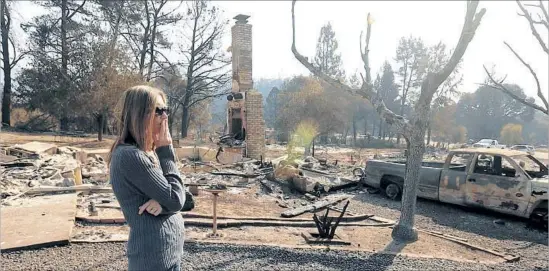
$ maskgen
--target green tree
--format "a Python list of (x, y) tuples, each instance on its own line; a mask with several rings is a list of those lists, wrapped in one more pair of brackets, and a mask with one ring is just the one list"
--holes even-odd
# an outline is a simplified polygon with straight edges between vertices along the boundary
[(264, 113), (265, 122), (268, 127), (274, 128), (275, 126), (277, 113), (279, 110), (279, 99), (280, 89), (276, 87), (273, 87), (266, 99)]
[[(400, 115), (404, 117), (406, 105), (410, 103), (410, 99), (412, 95), (411, 91), (415, 90), (420, 87), (425, 75), (425, 70), (427, 65), (428, 59), (427, 53), (428, 49), (421, 38), (416, 38), (412, 36), (407, 37), (402, 37), (399, 41), (398, 47), (397, 47), (395, 60), (399, 66), (397, 73), (402, 80), (400, 97)], [(400, 143), (400, 135), (398, 135), (397, 144)]]
[(68, 130), (69, 124), (74, 118), (75, 113), (82, 108), (84, 103), (80, 94), (88, 90), (90, 82), (88, 78), (91, 70), (93, 56), (93, 46), (102, 35), (99, 28), (87, 22), (91, 17), (88, 7), (89, 3), (85, 1), (79, 3), (66, 0), (56, 1), (38, 2), (47, 10), (46, 14), (35, 17), (31, 22), (22, 25), (23, 30), (29, 34), (29, 55), (33, 65), (23, 69), (18, 79), (18, 92), (30, 109), (40, 109), (59, 120), (60, 130)]
[[(440, 87), (436, 91), (431, 104), (433, 111), (454, 104), (454, 98), (456, 98), (460, 95), (459, 88), (463, 81), (463, 76), (461, 73), (462, 59), (456, 66), (456, 67)], [(440, 42), (435, 45), (428, 48), (428, 56), (427, 72), (436, 72), (442, 69), (445, 63), (447, 63), (451, 55), (451, 50), (447, 50), (447, 46), (442, 42)], [(431, 128), (433, 120), (433, 115), (431, 115), (427, 133), (427, 144), (430, 144), (432, 130)], [(453, 115), (451, 119), (455, 119)]]
[(510, 145), (514, 145), (519, 144), (523, 142), (522, 131), (522, 125), (518, 124), (508, 123), (501, 129), (500, 136), (500, 140), (505, 144)]
[[(508, 123), (516, 123), (520, 122), (527, 123), (533, 120), (534, 110), (507, 95), (501, 95), (498, 90), (488, 86), (481, 86), (473, 93), (469, 93), (462, 95), (457, 105), (456, 116), (457, 125), (462, 125), (466, 127), (470, 137), (475, 139), (486, 138), (497, 138), (503, 126)], [(518, 85), (510, 84), (505, 84), (506, 88), (513, 91), (514, 95), (521, 97), (528, 100), (534, 99), (525, 95), (523, 90)]]
[(457, 143), (465, 143), (467, 139), (467, 129), (463, 126), (458, 126), (453, 129), (452, 140), (452, 142)]
[[(396, 83), (393, 69), (389, 62), (385, 61), (382, 68), (380, 77), (378, 73), (378, 77), (374, 84), (374, 88), (378, 96), (384, 101), (386, 105), (389, 109), (394, 111), (398, 110), (399, 105), (397, 100), (399, 95), (398, 85)], [(385, 137), (388, 133), (389, 125), (383, 122), (382, 116), (379, 116), (379, 123), (378, 134), (379, 138)]]
[(347, 118), (345, 111), (348, 102), (337, 92), (324, 87), (321, 81), (313, 77), (308, 77), (298, 76), (290, 80), (281, 90), (279, 101), (279, 109), (277, 117), (277, 126), (283, 131), (289, 133), (298, 127), (300, 123), (305, 121), (314, 124), (316, 128), (314, 138), (334, 132), (340, 131), (343, 127)]
[(332, 27), (331, 23), (328, 23), (322, 27), (320, 31), (320, 35), (317, 42), (316, 50), (316, 54), (314, 60), (315, 65), (321, 72), (326, 74), (334, 78), (338, 78), (340, 79), (345, 78), (345, 73), (342, 67), (341, 55), (337, 52), (338, 50), (338, 42), (335, 36), (335, 32)]

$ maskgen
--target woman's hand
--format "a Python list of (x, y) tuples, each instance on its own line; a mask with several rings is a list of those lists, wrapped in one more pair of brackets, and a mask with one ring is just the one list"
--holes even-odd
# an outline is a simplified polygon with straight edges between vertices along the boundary
[(157, 148), (159, 147), (171, 145), (172, 144), (172, 140), (168, 127), (168, 119), (166, 118), (164, 119), (162, 119), (162, 120), (159, 132), (155, 135), (154, 136), (154, 143)]
[(152, 215), (157, 216), (162, 212), (162, 208), (161, 206), (156, 200), (152, 199), (151, 199), (141, 206), (140, 205), (138, 214), (140, 215), (145, 211), (146, 211)]

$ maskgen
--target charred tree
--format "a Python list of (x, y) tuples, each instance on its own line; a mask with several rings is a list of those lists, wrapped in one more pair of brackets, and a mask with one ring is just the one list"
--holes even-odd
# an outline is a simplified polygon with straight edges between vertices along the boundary
[(451, 57), (441, 70), (428, 73), (422, 83), (419, 98), (414, 107), (414, 112), (409, 120), (389, 110), (382, 99), (374, 93), (369, 64), (369, 44), (371, 33), (371, 24), (370, 15), (368, 15), (368, 22), (364, 47), (362, 47), (362, 37), (361, 41), (361, 55), (364, 65), (363, 83), (360, 89), (354, 89), (345, 84), (322, 73), (305, 57), (298, 52), (296, 48), (295, 21), (295, 0), (292, 3), (292, 51), (296, 59), (301, 63), (312, 73), (333, 86), (354, 94), (359, 95), (366, 99), (370, 100), (375, 109), (382, 118), (405, 138), (407, 145), (407, 156), (401, 214), (398, 224), (394, 227), (392, 235), (393, 239), (404, 241), (412, 241), (417, 240), (417, 232), (414, 228), (414, 219), (417, 195), (417, 188), (419, 181), (419, 172), (425, 147), (425, 136), (432, 98), (438, 88), (453, 71), (463, 56), (476, 31), (486, 10), (482, 9), (477, 14), (478, 1), (467, 1), (467, 10), (464, 25), (457, 45)]
[(207, 99), (218, 97), (227, 93), (226, 85), (230, 80), (230, 76), (226, 68), (230, 62), (226, 57), (221, 47), (221, 40), (225, 31), (226, 22), (221, 20), (218, 7), (211, 6), (211, 1), (195, 0), (188, 4), (188, 13), (189, 20), (188, 24), (189, 44), (181, 50), (187, 60), (186, 83), (185, 91), (181, 97), (174, 97), (180, 104), (182, 117), (181, 124), (181, 138), (187, 137), (190, 120), (190, 114), (192, 107)]
[(0, 24), (1, 46), (1, 53), (2, 65), (1, 67), (4, 73), (4, 79), (2, 103), (2, 118), (0, 124), (1, 125), (11, 126), (11, 106), (12, 96), (11, 98), (12, 90), (12, 77), (11, 79), (12, 70), (25, 55), (27, 53), (21, 53), (17, 55), (18, 51), (10, 34), (11, 26), (11, 11), (7, 0), (0, 0)]
[[(532, 100), (527, 97), (522, 97), (518, 96), (504, 84), (505, 78), (501, 79), (496, 79), (494, 74), (489, 72), (487, 68), (483, 66), (488, 78), (489, 84), (484, 84), (499, 90), (519, 102), (529, 107), (539, 111), (549, 116), (549, 104), (547, 99), (544, 95), (537, 75), (531, 66), (508, 44), (510, 43), (504, 42), (505, 45), (522, 64), (528, 69), (536, 84), (537, 88), (537, 95), (542, 102), (543, 106), (538, 105)], [(549, 48), (536, 26), (540, 25), (549, 31), (549, 13), (541, 0), (539, 0), (539, 4), (527, 4), (523, 5), (520, 1), (516, 0), (517, 4), (522, 13), (518, 15), (525, 18), (528, 23), (532, 34), (536, 39), (541, 48), (545, 54), (545, 58), (549, 57)], [(533, 19), (531, 12), (524, 6), (534, 7), (538, 9), (538, 14), (539, 20)]]

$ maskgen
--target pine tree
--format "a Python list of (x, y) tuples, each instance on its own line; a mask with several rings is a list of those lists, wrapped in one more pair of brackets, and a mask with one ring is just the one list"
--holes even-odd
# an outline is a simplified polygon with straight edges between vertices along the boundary
[(341, 55), (337, 52), (338, 48), (338, 41), (336, 40), (335, 33), (330, 23), (328, 23), (321, 28), (320, 35), (317, 42), (316, 53), (314, 60), (314, 64), (321, 72), (326, 74), (330, 77), (340, 79), (345, 78), (345, 73), (342, 67)]

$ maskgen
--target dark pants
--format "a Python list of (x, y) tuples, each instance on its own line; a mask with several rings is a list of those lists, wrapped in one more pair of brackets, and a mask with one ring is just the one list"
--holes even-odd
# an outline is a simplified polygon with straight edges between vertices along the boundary
[(181, 264), (180, 262), (176, 264), (167, 270), (168, 271), (179, 271), (183, 270), (181, 268)]

